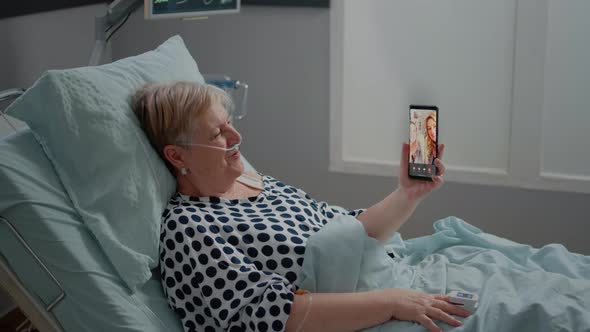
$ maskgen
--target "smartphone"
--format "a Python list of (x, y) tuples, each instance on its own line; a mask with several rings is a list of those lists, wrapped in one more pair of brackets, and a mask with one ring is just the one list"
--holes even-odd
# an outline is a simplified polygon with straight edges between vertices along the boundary
[(417, 105), (409, 105), (409, 136), (410, 140), (409, 159), (409, 176), (412, 178), (432, 181), (437, 172), (434, 162), (438, 155), (438, 118), (439, 110), (437, 106)]

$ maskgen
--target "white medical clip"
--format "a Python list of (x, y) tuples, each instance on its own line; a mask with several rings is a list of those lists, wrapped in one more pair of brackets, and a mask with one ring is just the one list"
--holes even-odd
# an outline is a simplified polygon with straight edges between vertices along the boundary
[(475, 311), (478, 306), (478, 301), (479, 299), (477, 294), (464, 291), (457, 290), (453, 290), (448, 294), (449, 300), (453, 304), (461, 306), (465, 309), (471, 312)]

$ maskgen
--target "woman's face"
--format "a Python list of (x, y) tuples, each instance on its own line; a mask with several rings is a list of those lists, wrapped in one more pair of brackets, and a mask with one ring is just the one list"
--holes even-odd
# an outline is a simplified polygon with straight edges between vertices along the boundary
[(432, 141), (436, 142), (436, 130), (437, 132), (436, 122), (431, 118), (430, 118), (427, 120), (426, 127), (428, 135)]
[[(201, 176), (205, 176), (220, 180), (220, 178), (229, 179), (235, 179), (243, 173), (244, 167), (240, 157), (240, 151), (236, 150), (230, 152), (204, 147), (196, 146), (190, 148), (186, 157), (185, 162), (191, 171)], [(228, 114), (222, 104), (218, 102), (214, 102), (211, 108), (199, 117), (197, 124), (197, 130), (193, 137), (193, 143), (220, 147), (225, 148), (229, 148), (241, 141), (241, 136), (231, 123)]]
[(413, 123), (411, 123), (410, 126), (410, 143), (413, 144), (416, 142), (417, 136), (417, 129), (415, 124)]

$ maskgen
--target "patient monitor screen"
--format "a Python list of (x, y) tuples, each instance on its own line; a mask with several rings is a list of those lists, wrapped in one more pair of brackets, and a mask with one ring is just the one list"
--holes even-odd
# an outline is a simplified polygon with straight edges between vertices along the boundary
[(424, 106), (410, 105), (410, 121), (409, 126), (410, 132), (409, 171), (409, 175), (413, 177), (424, 178), (432, 178), (436, 173), (436, 168), (434, 165), (434, 161), (437, 155), (438, 147), (437, 149), (438, 131), (438, 108), (435, 106)]
[(240, 0), (144, 0), (145, 15), (147, 19), (172, 18), (188, 18), (200, 16), (205, 16), (219, 14), (225, 14), (238, 13), (240, 6)]

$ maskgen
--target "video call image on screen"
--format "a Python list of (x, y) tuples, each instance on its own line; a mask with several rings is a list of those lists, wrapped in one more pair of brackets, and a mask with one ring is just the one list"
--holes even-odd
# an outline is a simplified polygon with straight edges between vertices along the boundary
[(434, 164), (437, 152), (437, 112), (429, 109), (410, 109), (410, 139), (409, 164), (410, 175), (425, 177), (431, 177), (435, 175), (436, 171)]

